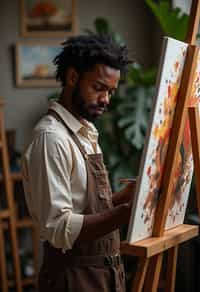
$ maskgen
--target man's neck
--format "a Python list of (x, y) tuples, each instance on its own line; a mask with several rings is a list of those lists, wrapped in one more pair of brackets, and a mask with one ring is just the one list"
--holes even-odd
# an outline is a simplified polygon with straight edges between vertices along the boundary
[(70, 96), (69, 97), (69, 98), (64, 95), (65, 94), (63, 91), (62, 93), (59, 100), (58, 101), (59, 105), (60, 104), (68, 111), (78, 120), (79, 120), (80, 123), (85, 124), (84, 120), (81, 116), (77, 114), (75, 110), (73, 108)]

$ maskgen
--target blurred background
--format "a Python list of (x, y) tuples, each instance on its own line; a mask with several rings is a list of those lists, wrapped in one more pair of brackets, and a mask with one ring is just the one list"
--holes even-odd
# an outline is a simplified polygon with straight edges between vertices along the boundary
[[(99, 33), (111, 33), (117, 42), (127, 44), (130, 56), (134, 62), (130, 67), (127, 78), (121, 81), (119, 88), (112, 100), (109, 112), (96, 123), (100, 133), (100, 143), (103, 150), (113, 189), (118, 190), (120, 186), (117, 180), (121, 177), (132, 177), (137, 176), (152, 104), (163, 36), (167, 35), (183, 41), (186, 35), (188, 24), (188, 16), (191, 4), (191, 0), (160, 0), (156, 1), (150, 0), (92, 0), (59, 0), (55, 1), (19, 0), (0, 0), (0, 69), (0, 97), (5, 101), (4, 112), (12, 183), (14, 192), (14, 203), (16, 211), (16, 225), (19, 243), (20, 267), (23, 278), (22, 291), (37, 291), (35, 277), (42, 258), (41, 248), (38, 242), (37, 229), (28, 215), (24, 199), (20, 169), (20, 157), (26, 144), (29, 140), (32, 129), (41, 116), (47, 111), (49, 101), (57, 98), (60, 92), (59, 86), (55, 83), (54, 72), (51, 61), (59, 49), (59, 45), (71, 35), (94, 32)], [(176, 286), (176, 291), (187, 292), (200, 291), (199, 275), (200, 271), (199, 262), (200, 244), (198, 238), (182, 245), (179, 251)], [(194, 186), (193, 184), (186, 216), (186, 222), (200, 224), (197, 215)], [(11, 248), (8, 243), (6, 250), (7, 270), (9, 291), (17, 291), (13, 279), (13, 260), (11, 254)], [(129, 287), (137, 264), (137, 259), (125, 258), (127, 277), (127, 287)], [(3, 224), (5, 239), (9, 242), (8, 224)], [(126, 235), (126, 228), (121, 233), (123, 239)]]

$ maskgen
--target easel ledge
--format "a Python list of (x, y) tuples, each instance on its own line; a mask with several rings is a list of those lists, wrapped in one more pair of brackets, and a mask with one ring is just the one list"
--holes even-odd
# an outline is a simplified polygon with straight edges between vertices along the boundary
[(165, 231), (163, 236), (161, 237), (152, 237), (136, 242), (133, 244), (129, 244), (129, 243), (125, 241), (121, 242), (121, 254), (137, 256), (147, 258), (151, 257), (166, 250), (179, 244), (189, 240), (199, 235), (199, 230), (198, 226), (183, 224), (169, 230)]

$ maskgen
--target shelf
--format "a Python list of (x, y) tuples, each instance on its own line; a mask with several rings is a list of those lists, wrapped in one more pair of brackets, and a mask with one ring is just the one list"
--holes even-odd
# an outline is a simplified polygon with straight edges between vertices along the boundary
[(35, 225), (32, 219), (30, 218), (25, 218), (23, 219), (19, 220), (16, 222), (16, 226), (19, 228), (30, 227), (36, 226)]
[(22, 286), (31, 285), (33, 284), (36, 285), (36, 280), (37, 282), (36, 277), (29, 277), (25, 279), (22, 279)]
[[(31, 228), (35, 227), (35, 225), (32, 219), (30, 218), (24, 218), (20, 220), (18, 219), (16, 222), (16, 227), (20, 229), (21, 228), (26, 228), (33, 227)], [(8, 222), (3, 222), (2, 225), (3, 229), (8, 229)]]
[[(30, 277), (23, 279), (22, 280), (22, 286), (27, 286), (32, 285), (36, 286), (37, 284), (37, 282), (36, 277), (32, 276), (34, 277)], [(8, 280), (8, 285), (9, 287), (13, 287), (15, 286), (15, 282), (12, 280)]]
[(0, 219), (4, 219), (9, 218), (11, 213), (10, 212), (10, 211), (6, 209), (7, 210), (2, 210), (0, 213)]
[[(15, 181), (22, 181), (22, 173), (20, 172), (11, 172), (10, 175), (12, 180)], [(3, 177), (1, 172), (0, 175), (0, 183), (3, 179)]]

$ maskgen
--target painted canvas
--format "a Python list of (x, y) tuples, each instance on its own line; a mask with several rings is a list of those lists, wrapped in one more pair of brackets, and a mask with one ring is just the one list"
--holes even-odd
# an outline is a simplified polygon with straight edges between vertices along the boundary
[[(187, 44), (170, 38), (164, 38), (163, 48), (161, 58), (156, 88), (157, 88), (152, 114), (150, 126), (147, 136), (145, 145), (137, 183), (135, 197), (133, 205), (131, 218), (128, 231), (128, 242), (134, 242), (149, 237), (152, 233), (152, 229), (154, 221), (155, 210), (157, 203), (161, 181), (164, 169), (164, 164), (166, 156), (172, 123), (177, 99), (177, 95), (180, 85), (184, 65), (187, 49)], [(175, 198), (171, 204), (171, 211), (168, 216), (168, 227), (170, 227), (178, 221), (175, 218), (171, 219), (176, 213), (177, 205), (173, 211), (174, 203), (178, 201)], [(187, 177), (187, 181), (184, 190), (187, 194), (191, 180), (191, 177)], [(184, 208), (179, 211), (184, 217)], [(183, 200), (185, 205), (188, 198), (184, 197)], [(178, 188), (178, 181), (177, 179), (176, 185)], [(183, 189), (181, 188), (181, 197), (182, 195)], [(179, 205), (183, 203), (179, 201)]]
[(29, 0), (20, 0), (21, 14), (21, 31), (23, 36), (65, 36), (65, 38), (67, 34), (73, 34), (75, 31), (75, 0)]
[(53, 60), (60, 51), (62, 47), (58, 44), (50, 44), (44, 43), (39, 44), (35, 43), (35, 44), (31, 43), (27, 44), (17, 43), (16, 48), (16, 80), (17, 86), (26, 87), (52, 87), (59, 86), (55, 79), (55, 67), (53, 63)]

